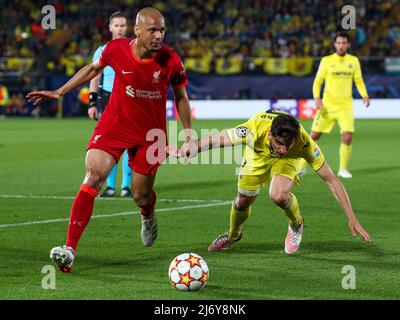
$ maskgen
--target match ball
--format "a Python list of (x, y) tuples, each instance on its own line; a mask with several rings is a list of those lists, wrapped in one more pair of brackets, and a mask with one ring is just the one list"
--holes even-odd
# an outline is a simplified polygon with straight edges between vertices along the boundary
[(177, 289), (183, 291), (196, 291), (200, 289), (207, 283), (209, 276), (209, 271), (208, 266), (204, 259), (200, 256), (194, 253), (183, 253), (174, 258), (169, 266), (168, 273), (171, 284)]

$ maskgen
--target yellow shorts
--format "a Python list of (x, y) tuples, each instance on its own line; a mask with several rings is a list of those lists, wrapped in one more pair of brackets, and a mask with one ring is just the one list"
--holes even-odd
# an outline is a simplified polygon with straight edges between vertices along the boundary
[(330, 133), (332, 130), (336, 121), (338, 122), (340, 128), (340, 132), (354, 132), (354, 110), (352, 104), (345, 104), (338, 106), (333, 107), (328, 104), (324, 102), (324, 106), (322, 110), (318, 110), (314, 118), (311, 130), (315, 132)]
[(251, 166), (247, 163), (245, 157), (240, 172), (238, 180), (238, 191), (242, 194), (249, 196), (257, 196), (261, 188), (265, 186), (271, 179), (274, 175), (283, 175), (294, 181), (295, 185), (299, 185), (299, 180), (298, 171), (300, 163), (300, 159), (286, 158), (281, 159), (279, 158), (263, 158), (261, 162), (260, 159), (256, 159), (257, 166)]

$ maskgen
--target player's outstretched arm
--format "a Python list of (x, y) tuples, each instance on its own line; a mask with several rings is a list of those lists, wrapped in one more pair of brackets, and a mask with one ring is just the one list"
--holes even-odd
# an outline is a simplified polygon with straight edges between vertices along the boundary
[[(216, 148), (221, 148), (233, 145), (229, 138), (226, 130), (224, 130), (219, 134), (204, 137), (199, 139), (195, 142), (196, 148), (187, 158), (192, 158), (196, 156), (199, 152), (205, 151)], [(167, 148), (168, 153), (173, 156), (178, 157), (182, 157), (186, 158), (186, 157), (182, 152), (182, 150), (173, 145), (169, 145)]]
[(201, 138), (197, 141), (197, 150), (196, 154), (201, 152), (206, 151), (211, 149), (228, 147), (233, 145), (228, 135), (226, 130), (223, 130), (221, 133), (214, 135)]
[(83, 84), (87, 82), (93, 78), (102, 71), (103, 68), (98, 61), (85, 66), (81, 69), (65, 84), (60, 88), (54, 91), (36, 91), (28, 93), (26, 97), (28, 100), (28, 102), (32, 102), (35, 106), (36, 105), (47, 99), (57, 99), (74, 89)]
[(358, 221), (353, 211), (349, 197), (347, 192), (345, 188), (341, 182), (334, 174), (328, 164), (325, 162), (322, 166), (316, 173), (328, 184), (329, 188), (334, 196), (341, 206), (344, 212), (348, 218), (348, 223), (351, 233), (355, 238), (358, 232), (362, 236), (363, 240), (370, 242), (371, 238), (367, 232), (361, 225)]
[(214, 135), (201, 138), (198, 141), (198, 152), (201, 152), (216, 148), (222, 148), (233, 145), (229, 137), (228, 138), (227, 130), (223, 130), (221, 133)]

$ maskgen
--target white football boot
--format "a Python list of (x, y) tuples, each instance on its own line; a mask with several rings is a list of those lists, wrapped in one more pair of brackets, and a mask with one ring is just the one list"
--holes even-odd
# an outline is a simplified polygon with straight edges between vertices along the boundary
[(227, 250), (232, 244), (241, 240), (243, 236), (243, 233), (241, 229), (238, 237), (234, 238), (229, 237), (228, 231), (222, 234), (215, 239), (208, 248), (209, 253), (210, 252), (214, 252), (223, 250)]
[(73, 262), (75, 258), (75, 251), (70, 247), (66, 247), (65, 245), (63, 246), (58, 246), (53, 248), (50, 252), (50, 259), (59, 266), (59, 269), (61, 272), (68, 273), (72, 271), (72, 268)]
[(156, 239), (158, 234), (158, 223), (154, 213), (153, 214), (150, 218), (147, 218), (142, 215), (141, 216), (142, 223), (141, 232), (141, 237), (144, 245), (148, 247), (152, 245)]
[(346, 169), (339, 169), (337, 176), (343, 178), (347, 179), (352, 178), (352, 174)]
[(300, 246), (301, 243), (304, 226), (304, 220), (302, 223), (295, 228), (292, 228), (290, 224), (289, 223), (287, 235), (285, 241), (285, 252), (288, 254), (292, 254), (296, 252)]

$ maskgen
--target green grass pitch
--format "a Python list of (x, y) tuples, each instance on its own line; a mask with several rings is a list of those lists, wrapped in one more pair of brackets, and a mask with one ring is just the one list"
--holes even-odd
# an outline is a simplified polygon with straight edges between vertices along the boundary
[[(287, 256), (284, 252), (283, 244), (288, 225), (283, 214), (268, 198), (268, 190), (264, 189), (253, 206), (253, 214), (244, 226), (244, 238), (227, 252), (208, 253), (207, 246), (228, 227), (230, 202), (236, 194), (236, 164), (166, 164), (159, 169), (155, 187), (158, 197), (159, 238), (152, 248), (143, 247), (140, 237), (140, 217), (132, 199), (96, 200), (93, 218), (81, 239), (73, 273), (69, 274), (56, 273), (56, 289), (44, 290), (41, 285), (43, 277), (42, 268), (50, 263), (49, 252), (52, 247), (65, 242), (70, 206), (84, 176), (85, 148), (95, 123), (86, 119), (55, 120), (7, 119), (0, 123), (0, 299), (245, 299), (398, 299), (400, 224), (400, 169), (399, 120), (357, 120), (350, 168), (355, 178), (343, 182), (349, 192), (356, 215), (374, 240), (373, 244), (366, 244), (359, 238), (353, 239), (347, 226), (347, 220), (325, 184), (315, 173), (310, 172), (302, 178), (300, 187), (294, 189), (306, 220), (303, 242), (297, 255)], [(199, 253), (207, 262), (210, 269), (210, 280), (200, 292), (179, 292), (170, 285), (167, 274), (169, 264), (173, 257), (184, 252)], [(332, 134), (323, 136), (320, 145), (331, 167), (337, 172), (338, 162), (339, 134), (337, 127)], [(356, 289), (342, 289), (342, 279), (347, 275), (341, 271), (345, 265), (355, 266), (356, 274)], [(194, 128), (222, 128), (232, 126), (242, 121), (194, 121)], [(303, 121), (306, 129), (310, 129), (310, 121)], [(121, 176), (118, 170), (117, 185)]]

